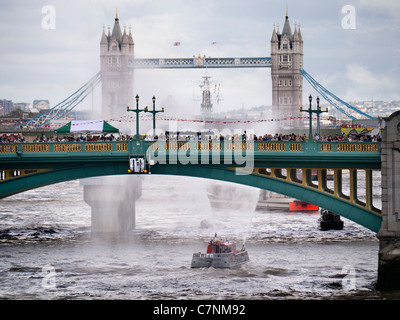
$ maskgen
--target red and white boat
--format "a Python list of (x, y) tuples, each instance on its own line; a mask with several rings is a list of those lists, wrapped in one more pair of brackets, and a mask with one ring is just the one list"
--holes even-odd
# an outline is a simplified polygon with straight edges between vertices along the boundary
[(214, 238), (211, 239), (208, 245), (206, 254), (199, 252), (193, 254), (191, 265), (192, 268), (203, 268), (207, 267), (222, 268), (235, 268), (249, 261), (248, 253), (243, 245), (241, 250), (236, 250), (236, 245), (228, 240), (224, 237), (220, 237), (215, 234)]

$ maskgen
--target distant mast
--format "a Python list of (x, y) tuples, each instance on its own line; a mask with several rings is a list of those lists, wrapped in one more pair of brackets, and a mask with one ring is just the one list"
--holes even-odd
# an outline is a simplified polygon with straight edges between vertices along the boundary
[(207, 76), (202, 76), (203, 80), (199, 86), (201, 91), (201, 101), (200, 110), (203, 120), (205, 120), (209, 118), (212, 118), (213, 111), (213, 102), (211, 101), (216, 101), (218, 105), (221, 98), (220, 97), (220, 86), (219, 84), (215, 84), (213, 89), (210, 89), (211, 84), (210, 81), (211, 77), (206, 75)]
[(210, 83), (209, 80), (212, 77), (207, 76), (203, 76), (203, 82), (200, 86), (200, 87), (202, 91), (201, 114), (205, 117), (210, 117), (213, 111), (213, 105), (211, 101)]

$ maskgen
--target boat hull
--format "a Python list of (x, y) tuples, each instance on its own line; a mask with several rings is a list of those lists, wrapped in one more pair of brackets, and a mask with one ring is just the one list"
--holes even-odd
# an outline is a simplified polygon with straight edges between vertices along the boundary
[(210, 267), (219, 268), (236, 268), (247, 262), (249, 259), (247, 251), (242, 251), (236, 253), (230, 252), (232, 253), (209, 253), (211, 254), (194, 253), (191, 264), (191, 268), (206, 268)]
[(343, 221), (339, 220), (341, 221), (320, 221), (320, 230), (324, 231), (329, 230), (342, 230), (344, 225)]
[(318, 211), (319, 209), (319, 207), (305, 202), (303, 201), (297, 201), (299, 200), (292, 202), (289, 203), (289, 211)]

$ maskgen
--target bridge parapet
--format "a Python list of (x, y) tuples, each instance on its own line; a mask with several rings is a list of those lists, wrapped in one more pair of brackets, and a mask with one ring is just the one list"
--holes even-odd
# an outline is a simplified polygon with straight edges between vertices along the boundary
[(318, 142), (314, 140), (307, 141), (195, 141), (157, 141), (131, 140), (127, 141), (71, 142), (21, 143), (0, 145), (0, 169), (3, 177), (15, 177), (6, 170), (23, 170), (35, 168), (50, 168), (55, 162), (66, 161), (73, 163), (107, 162), (116, 161), (127, 164), (131, 157), (138, 157), (145, 158), (149, 164), (152, 159), (151, 165), (178, 164), (203, 164), (224, 167), (234, 166), (251, 168), (256, 167), (284, 168), (367, 169), (380, 169), (381, 164), (379, 143), (351, 142)]
[(228, 151), (252, 151), (258, 155), (274, 152), (314, 155), (325, 155), (331, 153), (341, 153), (352, 154), (356, 157), (361, 154), (365, 155), (374, 156), (380, 155), (380, 144), (368, 142), (319, 142), (314, 140), (310, 141), (220, 141), (213, 140), (211, 141), (179, 141), (175, 140), (163, 141), (156, 141), (130, 140), (128, 141), (77, 142), (62, 142), (28, 143), (0, 144), (0, 158), (8, 157), (12, 154), (28, 154), (61, 153), (89, 155), (93, 152), (128, 152), (134, 155), (145, 154), (147, 150), (156, 151), (207, 151), (219, 152)]

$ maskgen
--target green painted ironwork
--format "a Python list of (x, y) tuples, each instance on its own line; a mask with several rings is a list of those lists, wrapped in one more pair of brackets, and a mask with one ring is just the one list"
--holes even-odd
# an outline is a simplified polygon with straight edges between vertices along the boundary
[[(292, 181), (253, 173), (252, 168), (318, 168), (369, 169), (380, 170), (381, 163), (378, 143), (335, 142), (318, 142), (314, 140), (307, 140), (303, 142), (291, 141), (213, 141), (209, 142), (191, 141), (156, 141), (131, 140), (127, 141), (40, 143), (0, 144), (0, 199), (16, 193), (50, 184), (89, 177), (128, 174), (129, 162), (130, 157), (142, 157), (147, 159), (152, 174), (185, 175), (233, 182), (281, 193), (335, 212), (376, 232), (378, 231), (381, 223), (381, 217), (377, 212), (322, 191)], [(237, 168), (245, 169), (247, 165), (251, 162), (250, 171), (237, 173)]]

